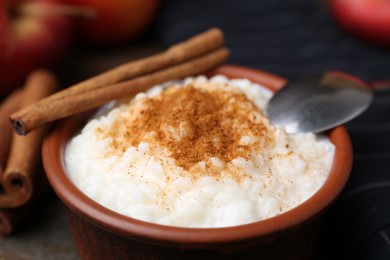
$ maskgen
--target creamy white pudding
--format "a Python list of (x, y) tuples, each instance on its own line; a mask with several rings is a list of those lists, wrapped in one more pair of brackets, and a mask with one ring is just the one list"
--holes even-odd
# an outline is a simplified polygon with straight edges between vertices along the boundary
[(313, 195), (325, 181), (330, 171), (334, 154), (334, 147), (326, 137), (310, 133), (291, 135), (271, 124), (263, 112), (272, 93), (265, 88), (244, 79), (229, 80), (221, 75), (210, 79), (200, 76), (182, 81), (164, 83), (132, 98), (107, 105), (70, 141), (65, 150), (65, 163), (70, 178), (80, 190), (93, 199), (112, 210), (137, 219), (160, 224), (187, 227), (223, 227), (244, 224), (272, 217), (293, 208)]

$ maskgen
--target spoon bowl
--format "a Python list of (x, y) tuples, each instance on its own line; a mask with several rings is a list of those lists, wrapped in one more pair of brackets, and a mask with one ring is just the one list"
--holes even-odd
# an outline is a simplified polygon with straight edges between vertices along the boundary
[(275, 93), (268, 105), (266, 113), (273, 124), (284, 127), (288, 133), (312, 132), (316, 133), (331, 129), (336, 126), (341, 125), (356, 117), (368, 108), (373, 98), (373, 94), (366, 83), (354, 77), (344, 73), (333, 71), (323, 73), (294, 81), (288, 82), (283, 88)]

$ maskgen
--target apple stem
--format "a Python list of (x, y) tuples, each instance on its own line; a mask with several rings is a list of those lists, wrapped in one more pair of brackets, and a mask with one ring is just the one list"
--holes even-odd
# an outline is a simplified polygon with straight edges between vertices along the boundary
[(97, 14), (95, 9), (88, 7), (84, 7), (68, 5), (43, 5), (27, 4), (22, 6), (18, 9), (18, 13), (24, 15), (34, 16), (41, 17), (56, 16), (60, 15), (79, 16), (84, 17), (90, 19), (95, 18)]

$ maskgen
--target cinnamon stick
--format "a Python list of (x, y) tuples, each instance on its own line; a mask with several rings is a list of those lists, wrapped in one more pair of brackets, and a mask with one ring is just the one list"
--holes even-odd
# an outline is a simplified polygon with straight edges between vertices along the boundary
[(152, 86), (166, 81), (198, 74), (205, 72), (220, 64), (228, 57), (229, 53), (228, 49), (224, 48), (221, 48), (180, 64), (129, 80), (117, 83), (87, 92), (82, 92), (75, 95), (71, 94), (58, 98), (53, 98), (48, 102), (39, 102), (27, 107), (12, 114), (10, 118), (15, 131), (19, 134), (24, 135), (28, 133), (32, 130), (52, 121), (82, 112), (99, 106), (110, 101), (130, 96), (147, 89)]
[(172, 46), (163, 52), (140, 60), (129, 62), (112, 69), (86, 80), (76, 84), (62, 91), (60, 91), (43, 100), (42, 103), (51, 102), (51, 101), (72, 95), (75, 96), (81, 93), (87, 92), (91, 90), (110, 85), (139, 76), (145, 75), (152, 72), (174, 65), (178, 64), (191, 59), (205, 54), (220, 47), (224, 44), (224, 39), (223, 32), (217, 28), (212, 28), (185, 41)]
[[(37, 168), (41, 160), (41, 144), (48, 127), (44, 127), (36, 130), (28, 136), (20, 136), (14, 133), (6, 168), (3, 173), (1, 181), (5, 194), (1, 194), (0, 199), (0, 207), (14, 208), (23, 205), (29, 201), (34, 191), (34, 181), (38, 176)], [(55, 78), (50, 72), (43, 70), (36, 70), (28, 78), (25, 86), (23, 90), (23, 95), (20, 101), (20, 106), (27, 106), (51, 94), (56, 90), (58, 85)]]
[(39, 173), (37, 177), (34, 181), (34, 186), (35, 188), (31, 198), (28, 202), (18, 207), (12, 208), (0, 208), (0, 235), (9, 235), (15, 231), (19, 226), (21, 226), (24, 220), (28, 220), (27, 216), (30, 214), (34, 214), (34, 209), (35, 211), (46, 203), (51, 191), (49, 183), (44, 173), (42, 163), (37, 170), (38, 174)]
[(11, 125), (9, 123), (9, 115), (14, 112), (19, 108), (19, 103), (21, 96), (22, 92), (18, 89), (9, 95), (2, 103), (0, 107), (0, 180), (5, 167), (9, 152), (12, 137), (13, 133)]
[(10, 234), (13, 230), (14, 223), (12, 222), (14, 221), (18, 222), (20, 216), (24, 213), (20, 214), (14, 210), (10, 209), (0, 209), (0, 234), (2, 235), (6, 235)]

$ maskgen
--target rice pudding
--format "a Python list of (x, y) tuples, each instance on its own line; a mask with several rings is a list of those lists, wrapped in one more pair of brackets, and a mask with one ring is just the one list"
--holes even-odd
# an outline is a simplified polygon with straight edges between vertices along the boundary
[(293, 208), (313, 195), (325, 181), (331, 168), (334, 154), (334, 147), (326, 137), (310, 133), (290, 135), (270, 123), (263, 111), (272, 93), (265, 88), (244, 79), (229, 80), (223, 76), (216, 76), (210, 79), (200, 76), (182, 81), (164, 83), (136, 96), (132, 99), (111, 103), (101, 110), (68, 144), (65, 151), (65, 164), (70, 178), (78, 188), (91, 198), (110, 209), (133, 218), (160, 224), (187, 227), (223, 227), (244, 224), (272, 217)]

